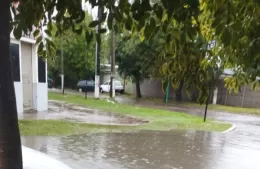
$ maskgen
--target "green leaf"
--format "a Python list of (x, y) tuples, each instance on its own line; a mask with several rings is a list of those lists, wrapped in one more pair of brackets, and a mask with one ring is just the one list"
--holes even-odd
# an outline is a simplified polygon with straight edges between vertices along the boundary
[(40, 30), (38, 29), (33, 32), (33, 36), (36, 37), (40, 34)]
[(51, 36), (51, 31), (47, 29), (43, 31), (49, 36), (50, 38)]
[(43, 48), (44, 48), (43, 42), (40, 42), (39, 46), (38, 47), (38, 55), (42, 53), (43, 52)]
[(116, 20), (120, 22), (124, 17), (123, 16), (122, 12), (120, 12), (120, 9), (119, 11), (117, 7), (115, 10), (115, 14), (114, 12), (115, 16), (114, 14)]
[(144, 41), (145, 37), (145, 32), (144, 34), (145, 30), (145, 28), (144, 26), (141, 30), (139, 35), (141, 36), (139, 36), (141, 41)]
[(150, 0), (142, 0), (141, 7), (143, 11), (150, 11), (152, 8), (150, 2)]
[(154, 17), (151, 17), (150, 22), (150, 27), (154, 29), (156, 28), (156, 22)]
[(125, 23), (125, 28), (130, 31), (132, 30), (132, 26), (133, 22), (131, 18), (129, 17), (128, 17)]
[(107, 29), (105, 28), (101, 28), (99, 32), (102, 34), (107, 32)]
[(80, 11), (79, 19), (78, 17), (75, 22), (78, 24), (82, 22), (83, 20), (84, 22), (85, 16), (85, 12), (84, 11)]
[(49, 22), (47, 26), (48, 31), (49, 30), (52, 30), (53, 26), (52, 27), (52, 22)]
[(214, 28), (216, 28), (221, 22), (222, 18), (219, 16), (215, 18), (211, 26)]
[(93, 21), (89, 23), (89, 27), (94, 28), (92, 27), (96, 27), (99, 23), (100, 22), (96, 20), (94, 21)]
[(22, 28), (21, 30), (20, 26), (19, 26), (15, 28), (14, 29), (13, 33), (16, 39), (20, 39), (22, 36)]
[(77, 27), (76, 29), (76, 25), (73, 25), (72, 28), (73, 32), (78, 33), (76, 34), (81, 35), (83, 30), (83, 28), (81, 24), (78, 29)]
[(157, 5), (154, 10), (154, 11), (156, 15), (159, 20), (162, 20), (163, 14), (163, 8), (159, 5)]
[(179, 39), (180, 38), (180, 34), (179, 30), (175, 29), (171, 32), (174, 38)]
[(226, 27), (223, 31), (223, 33), (221, 37), (222, 42), (227, 46), (230, 45), (231, 38), (229, 34), (229, 32), (227, 28)]
[(38, 45), (41, 41), (42, 43), (42, 38), (44, 37), (40, 36), (39, 36), (36, 41), (36, 42)]

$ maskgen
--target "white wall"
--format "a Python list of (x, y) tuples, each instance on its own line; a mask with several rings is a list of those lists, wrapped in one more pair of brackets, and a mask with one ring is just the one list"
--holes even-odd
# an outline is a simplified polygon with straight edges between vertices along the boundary
[(16, 99), (17, 111), (19, 114), (23, 113), (23, 90), (22, 83), (20, 82), (14, 82), (15, 92)]
[(48, 88), (47, 83), (38, 83), (37, 86), (37, 98), (36, 103), (37, 101), (36, 105), (37, 104), (36, 110), (40, 112), (43, 111), (47, 111), (48, 109)]
[(48, 88), (47, 83), (48, 85), (47, 76), (47, 62), (46, 65), (46, 83), (39, 83), (38, 80), (38, 62), (37, 47), (38, 46), (34, 45), (32, 47), (32, 68), (33, 72), (36, 72), (33, 75), (33, 108), (38, 111), (40, 112), (43, 111), (47, 111), (48, 109)]

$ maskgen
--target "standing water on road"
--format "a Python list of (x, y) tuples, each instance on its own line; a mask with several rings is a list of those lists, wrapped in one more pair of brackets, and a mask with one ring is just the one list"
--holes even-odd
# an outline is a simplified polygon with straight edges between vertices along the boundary
[(252, 140), (248, 140), (238, 137), (234, 134), (229, 134), (193, 131), (187, 132), (178, 131), (166, 132), (158, 132), (145, 131), (136, 133), (108, 133), (85, 135), (76, 135), (57, 138), (51, 138), (23, 137), (23, 144), (30, 147), (41, 151), (68, 164), (75, 169), (84, 169), (88, 168), (95, 169), (234, 169), (259, 169), (260, 163), (259, 159), (260, 155), (260, 142), (259, 137)]
[[(23, 145), (38, 150), (62, 161), (75, 169), (167, 169), (260, 169), (260, 120), (259, 116), (240, 115), (210, 111), (208, 116), (216, 119), (229, 122), (236, 125), (236, 130), (226, 133), (195, 131), (146, 131), (130, 133), (108, 133), (90, 134), (76, 135), (61, 137), (22, 137)], [(193, 109), (191, 113), (202, 115), (201, 111)]]

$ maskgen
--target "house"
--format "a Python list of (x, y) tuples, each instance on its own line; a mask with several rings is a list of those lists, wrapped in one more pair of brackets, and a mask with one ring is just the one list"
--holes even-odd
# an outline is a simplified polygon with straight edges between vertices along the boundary
[(36, 40), (28, 36), (23, 36), (20, 40), (16, 40), (11, 33), (11, 40), (10, 49), (12, 64), (14, 84), (15, 90), (17, 109), (18, 113), (22, 113), (28, 110), (44, 111), (48, 110), (48, 97), (47, 76), (47, 64), (44, 59), (38, 57), (37, 52), (37, 47)]

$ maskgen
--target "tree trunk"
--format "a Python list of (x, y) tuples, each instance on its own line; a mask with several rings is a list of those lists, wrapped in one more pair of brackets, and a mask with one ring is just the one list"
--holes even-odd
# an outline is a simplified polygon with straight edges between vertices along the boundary
[(180, 83), (179, 87), (176, 89), (176, 101), (182, 101), (182, 90), (184, 82), (183, 79)]
[(136, 98), (141, 98), (142, 96), (141, 95), (140, 82), (139, 80), (136, 80)]
[(126, 84), (126, 77), (124, 75), (123, 86), (124, 91), (125, 90)]
[(1, 50), (0, 59), (0, 169), (23, 169), (22, 162), (22, 157), (20, 135), (19, 130), (15, 96), (11, 65), (11, 59), (9, 50), (10, 46), (10, 34), (9, 30), (10, 12), (10, 0), (2, 0), (0, 4), (0, 24), (1, 22), (0, 30), (0, 52)]

